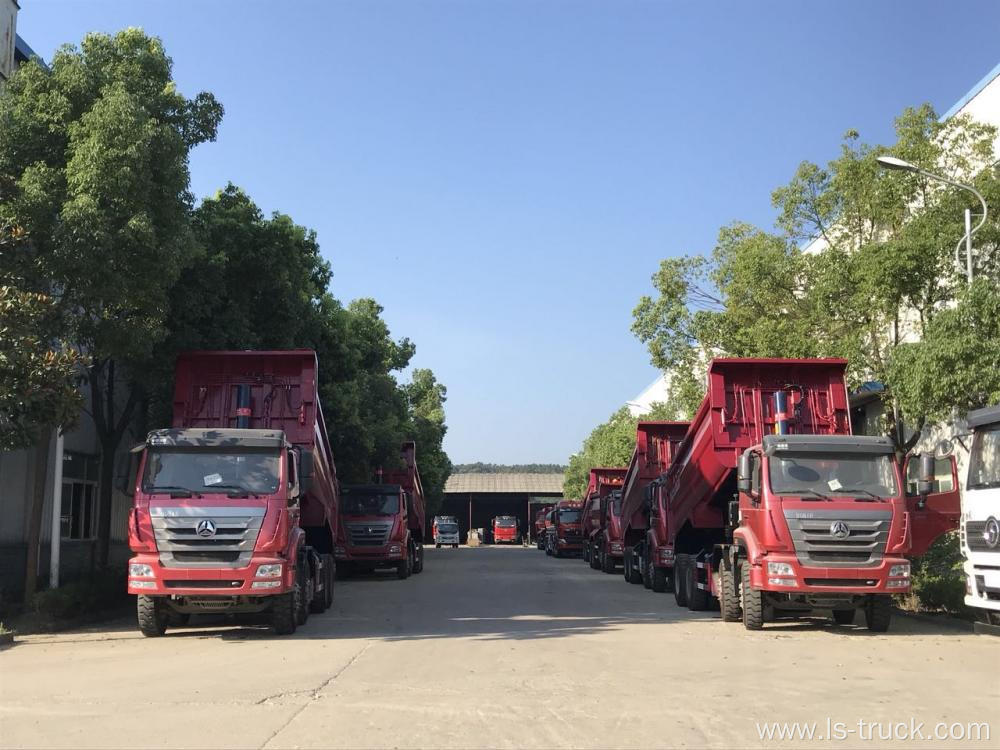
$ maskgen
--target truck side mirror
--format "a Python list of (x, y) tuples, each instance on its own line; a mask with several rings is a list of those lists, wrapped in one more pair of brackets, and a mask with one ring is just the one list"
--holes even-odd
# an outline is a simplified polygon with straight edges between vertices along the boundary
[(917, 483), (917, 489), (918, 493), (921, 497), (925, 497), (933, 492), (933, 488), (935, 473), (935, 457), (931, 454), (922, 454), (920, 457), (920, 471)]
[(313, 477), (313, 461), (314, 457), (312, 451), (307, 449), (301, 449), (299, 456), (299, 482), (300, 492), (305, 493), (310, 489)]
[(749, 494), (752, 490), (752, 453), (748, 450), (740, 455), (738, 466), (737, 483), (737, 488), (739, 492)]

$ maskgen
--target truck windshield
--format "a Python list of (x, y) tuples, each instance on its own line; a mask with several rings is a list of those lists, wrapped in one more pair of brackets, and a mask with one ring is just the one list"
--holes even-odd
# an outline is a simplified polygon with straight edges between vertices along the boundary
[(558, 514), (558, 522), (564, 524), (580, 522), (581, 512), (579, 509), (573, 509), (569, 510), (561, 510)]
[(803, 493), (824, 496), (835, 494), (887, 497), (894, 496), (899, 492), (893, 456), (886, 454), (852, 453), (837, 453), (823, 454), (811, 453), (780, 453), (769, 458), (769, 472), (772, 491), (779, 494), (798, 494)]
[(399, 510), (399, 498), (397, 494), (363, 493), (348, 492), (343, 495), (342, 502), (343, 514), (348, 515), (395, 515)]
[(503, 528), (511, 528), (515, 527), (516, 523), (515, 519), (504, 518), (496, 519), (496, 526)]
[(215, 450), (162, 448), (150, 450), (147, 456), (143, 478), (143, 492), (155, 492), (157, 488), (185, 489), (194, 492), (211, 492), (214, 486), (225, 492), (242, 490), (253, 494), (272, 494), (277, 491), (279, 479), (279, 454), (275, 451), (234, 451), (226, 452)]
[(1000, 425), (995, 425), (988, 428), (978, 430), (974, 436), (970, 459), (970, 466), (968, 476), (968, 489), (983, 489), (1000, 487)]
[(457, 524), (451, 523), (444, 523), (442, 524), (438, 524), (438, 532), (441, 534), (451, 534), (458, 533), (458, 528)]

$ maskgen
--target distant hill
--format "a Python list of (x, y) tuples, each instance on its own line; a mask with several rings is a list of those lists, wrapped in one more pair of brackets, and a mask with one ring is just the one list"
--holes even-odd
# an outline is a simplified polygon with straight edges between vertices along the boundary
[(477, 462), (466, 464), (455, 464), (452, 468), (452, 474), (469, 473), (495, 474), (518, 473), (543, 474), (562, 473), (566, 470), (566, 465), (552, 464), (529, 464), (509, 465)]

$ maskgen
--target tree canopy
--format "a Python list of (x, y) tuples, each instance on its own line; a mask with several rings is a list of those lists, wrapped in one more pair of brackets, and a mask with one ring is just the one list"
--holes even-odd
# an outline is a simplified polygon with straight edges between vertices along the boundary
[[(903, 451), (912, 446), (927, 417), (971, 405), (963, 385), (985, 377), (974, 399), (998, 393), (997, 368), (981, 369), (997, 361), (995, 344), (958, 349), (957, 329), (975, 323), (975, 335), (996, 336), (987, 318), (997, 295), (998, 270), (996, 213), (976, 238), (982, 290), (966, 295), (963, 271), (954, 262), (955, 243), (964, 235), (963, 209), (979, 205), (970, 194), (909, 173), (882, 171), (875, 159), (887, 152), (953, 179), (973, 179), (992, 205), (1000, 202), (1000, 178), (990, 168), (995, 128), (958, 116), (942, 122), (929, 106), (904, 111), (895, 122), (896, 141), (889, 147), (863, 144), (855, 131), (847, 132), (839, 156), (824, 167), (804, 161), (788, 184), (774, 191), (772, 198), (778, 214), (775, 232), (738, 222), (722, 227), (713, 252), (664, 259), (652, 280), (656, 295), (642, 297), (633, 313), (633, 332), (647, 345), (654, 364), (672, 374), (671, 400), (690, 415), (702, 395), (704, 364), (712, 356), (779, 357), (845, 356), (849, 361), (849, 384), (855, 387), (868, 380), (885, 384), (885, 430)], [(913, 431), (907, 436), (895, 421), (897, 403)]]

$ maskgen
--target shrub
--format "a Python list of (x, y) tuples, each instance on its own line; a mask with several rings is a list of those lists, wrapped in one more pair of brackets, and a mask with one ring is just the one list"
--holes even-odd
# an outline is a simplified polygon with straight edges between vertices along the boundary
[(115, 568), (96, 572), (92, 577), (72, 582), (55, 589), (44, 590), (36, 594), (33, 600), (33, 608), (37, 613), (59, 619), (72, 619), (100, 613), (120, 605), (127, 601), (125, 572), (123, 568)]
[(914, 558), (911, 569), (912, 581), (912, 597), (919, 609), (934, 611), (944, 610), (950, 613), (964, 613), (966, 608), (963, 601), (966, 587), (958, 532), (951, 532), (939, 538), (921, 558)]

